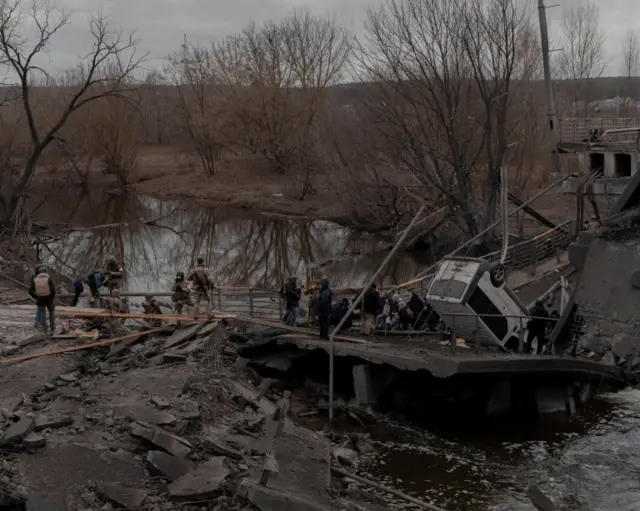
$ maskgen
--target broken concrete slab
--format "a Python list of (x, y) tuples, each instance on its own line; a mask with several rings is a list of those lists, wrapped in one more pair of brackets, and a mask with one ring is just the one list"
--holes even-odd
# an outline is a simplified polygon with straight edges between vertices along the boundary
[(62, 381), (66, 383), (73, 383), (78, 381), (78, 377), (77, 374), (73, 373), (69, 373), (67, 374), (63, 374), (58, 376), (58, 378)]
[(168, 364), (186, 362), (187, 360), (187, 356), (181, 354), (175, 353), (166, 353), (161, 356), (160, 362), (163, 364)]
[(204, 337), (208, 336), (218, 327), (219, 323), (218, 321), (211, 321), (213, 322), (206, 323), (203, 327), (198, 333), (197, 336), (200, 337)]
[(134, 344), (141, 340), (142, 334), (140, 336), (129, 339), (124, 340), (117, 343), (111, 344), (109, 352), (107, 358), (114, 357), (124, 353), (127, 350)]
[[(140, 423), (147, 423), (159, 426), (171, 426), (176, 424), (177, 419), (174, 415), (167, 412), (155, 410), (143, 406), (125, 409), (127, 418)], [(117, 407), (115, 410), (118, 413)]]
[(38, 433), (33, 432), (28, 434), (24, 439), (23, 437), (22, 443), (26, 448), (33, 449), (40, 448), (45, 446), (47, 442), (46, 438), (42, 435)]
[(269, 511), (273, 510), (284, 511), (325, 511), (327, 507), (318, 503), (312, 502), (300, 496), (281, 492), (259, 485), (250, 482), (245, 479), (241, 483), (237, 494), (245, 497), (249, 502), (263, 511)]
[(229, 445), (223, 440), (212, 436), (209, 436), (201, 438), (202, 446), (205, 449), (219, 456), (226, 456), (233, 459), (238, 460), (243, 460), (243, 455)]
[(134, 436), (145, 440), (154, 444), (162, 450), (171, 454), (179, 458), (184, 458), (192, 451), (193, 447), (188, 440), (173, 434), (161, 428), (150, 423), (137, 421), (130, 424), (130, 433)]
[(187, 461), (161, 451), (148, 451), (146, 459), (146, 463), (147, 467), (152, 474), (161, 476), (171, 481), (178, 479), (194, 469), (193, 465)]
[(205, 349), (207, 341), (205, 338), (198, 338), (195, 340), (190, 342), (183, 347), (175, 351), (175, 354), (179, 355), (188, 356), (202, 351)]
[(228, 468), (224, 466), (225, 457), (215, 457), (171, 483), (168, 487), (169, 496), (176, 499), (186, 498), (191, 499), (195, 499), (206, 498), (218, 492), (230, 472)]
[(27, 417), (23, 417), (17, 422), (11, 425), (0, 439), (0, 446), (7, 446), (20, 441), (27, 436), (28, 433), (32, 430), (33, 424), (33, 420)]
[(152, 396), (150, 400), (157, 407), (162, 410), (162, 409), (166, 409), (171, 407), (171, 404), (169, 400), (161, 396)]
[(613, 336), (611, 343), (613, 355), (624, 361), (633, 354), (640, 355), (640, 338), (622, 333), (620, 333)]
[(332, 453), (339, 463), (346, 466), (353, 466), (357, 459), (357, 452), (351, 449), (344, 447), (338, 447), (333, 449)]
[(234, 434), (226, 437), (225, 440), (229, 445), (237, 449), (243, 450), (247, 450), (251, 455), (259, 454), (259, 440), (256, 439), (247, 435)]
[(45, 429), (56, 429), (65, 427), (73, 425), (73, 419), (70, 417), (60, 417), (54, 418), (42, 415), (37, 415), (34, 419), (33, 431), (41, 431)]
[(139, 508), (147, 497), (147, 493), (143, 490), (128, 487), (113, 483), (108, 483), (102, 482), (97, 484), (97, 490), (100, 495), (118, 505), (128, 509), (132, 509)]
[(185, 328), (181, 328), (175, 331), (166, 341), (163, 346), (163, 350), (168, 350), (173, 348), (183, 343), (185, 343), (195, 338), (198, 333), (203, 327), (203, 325), (199, 323)]

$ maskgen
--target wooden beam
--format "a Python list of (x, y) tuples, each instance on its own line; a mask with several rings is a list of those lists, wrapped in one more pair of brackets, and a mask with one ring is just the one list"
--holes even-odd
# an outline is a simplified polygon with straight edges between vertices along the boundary
[(78, 346), (60, 349), (47, 352), (19, 356), (10, 358), (0, 359), (0, 365), (5, 365), (53, 355), (61, 354), (84, 350), (92, 348), (110, 345), (118, 342), (136, 338), (142, 336), (161, 332), (166, 330), (166, 328), (155, 328), (122, 336), (117, 338), (104, 340)]
[(107, 311), (76, 310), (70, 309), (65, 310), (56, 311), (56, 316), (63, 317), (102, 318), (114, 318), (137, 319), (156, 319), (172, 321), (201, 321), (206, 322), (218, 319), (236, 319), (235, 315), (230, 314), (216, 313), (213, 317), (207, 316), (179, 315), (134, 313), (119, 313)]

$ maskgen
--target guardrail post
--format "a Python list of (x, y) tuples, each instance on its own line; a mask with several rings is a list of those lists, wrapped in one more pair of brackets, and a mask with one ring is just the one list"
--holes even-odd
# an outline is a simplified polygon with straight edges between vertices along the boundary
[(456, 353), (455, 352), (457, 336), (455, 321), (455, 316), (451, 316), (451, 325), (450, 329), (451, 329), (450, 349), (452, 354)]
[(253, 295), (253, 290), (251, 287), (249, 290), (249, 316), (252, 317), (254, 316)]
[(475, 350), (479, 352), (480, 350), (479, 327), (480, 328), (479, 322), (479, 318), (476, 314), (475, 319), (475, 337), (474, 342)]
[(519, 332), (518, 330), (519, 345), (518, 349), (519, 353), (523, 353), (524, 351), (525, 334), (525, 330), (523, 328), (522, 322), (522, 318), (519, 318)]

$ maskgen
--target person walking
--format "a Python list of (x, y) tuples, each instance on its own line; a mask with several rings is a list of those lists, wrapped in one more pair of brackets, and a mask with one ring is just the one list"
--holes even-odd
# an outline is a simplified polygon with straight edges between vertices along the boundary
[(102, 286), (104, 282), (104, 272), (101, 270), (93, 270), (85, 275), (78, 277), (74, 283), (74, 296), (72, 304), (74, 307), (78, 304), (80, 295), (84, 292), (84, 283), (89, 287), (92, 297), (94, 298), (99, 295), (99, 290)]
[(111, 295), (115, 289), (120, 289), (121, 283), (124, 277), (124, 271), (123, 266), (119, 264), (114, 256), (109, 256), (106, 261), (106, 269), (104, 273), (105, 280), (103, 285), (105, 285), (109, 290)]
[(375, 282), (364, 294), (362, 308), (362, 319), (361, 330), (364, 335), (369, 335), (374, 331), (375, 327), (376, 319), (379, 309), (380, 298), (378, 294)]
[(207, 314), (212, 316), (212, 312), (213, 305), (210, 293), (214, 288), (214, 282), (209, 270), (205, 265), (204, 257), (198, 257), (196, 265), (189, 275), (188, 280), (193, 283), (195, 294), (195, 304), (194, 315), (197, 316), (199, 314), (200, 304), (203, 298), (208, 302)]
[(47, 309), (49, 313), (49, 323), (52, 335), (55, 334), (55, 305), (54, 303), (56, 292), (55, 286), (49, 274), (46, 266), (40, 265), (36, 270), (34, 277), (33, 277), (29, 291), (30, 296), (36, 300), (37, 310), (37, 317), (40, 319), (45, 336), (49, 334), (46, 318)]
[(180, 271), (175, 274), (177, 275), (171, 289), (173, 293), (172, 298), (174, 305), (176, 314), (181, 315), (185, 305), (192, 307), (194, 304), (191, 295), (191, 290), (189, 284), (185, 280), (185, 276), (184, 272)]
[(284, 323), (289, 326), (296, 326), (297, 322), (300, 301), (302, 290), (297, 284), (297, 277), (291, 276), (280, 291), (280, 297), (285, 301), (286, 311), (285, 317), (283, 319)]
[(542, 300), (537, 300), (531, 312), (532, 319), (527, 323), (528, 331), (527, 341), (525, 345), (525, 353), (530, 354), (532, 349), (533, 340), (537, 338), (537, 347), (536, 352), (539, 356), (542, 352), (543, 347), (546, 341), (545, 336), (545, 329), (549, 316), (549, 314)]
[(329, 325), (332, 306), (333, 294), (329, 286), (329, 281), (323, 278), (320, 282), (320, 290), (317, 303), (317, 312), (320, 334), (320, 338), (328, 340), (329, 338)]

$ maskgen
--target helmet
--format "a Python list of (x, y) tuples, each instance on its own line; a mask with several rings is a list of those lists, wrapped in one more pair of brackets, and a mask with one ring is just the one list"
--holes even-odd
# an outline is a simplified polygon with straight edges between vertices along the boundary
[(112, 297), (120, 297), (120, 290), (118, 289), (114, 289), (112, 292)]
[(150, 294), (146, 294), (148, 295), (145, 295), (145, 299), (150, 302), (153, 300), (154, 300), (154, 296)]
[(202, 257), (198, 257), (197, 260), (197, 264), (204, 264), (204, 258)]
[(176, 279), (179, 280), (184, 280), (185, 276), (184, 272), (180, 271), (176, 273)]
[(42, 274), (44, 273), (48, 273), (48, 268), (44, 265), (40, 265), (36, 267), (35, 271), (36, 275)]
[(115, 257), (113, 255), (109, 255), (106, 260), (107, 264), (112, 264), (117, 262)]

